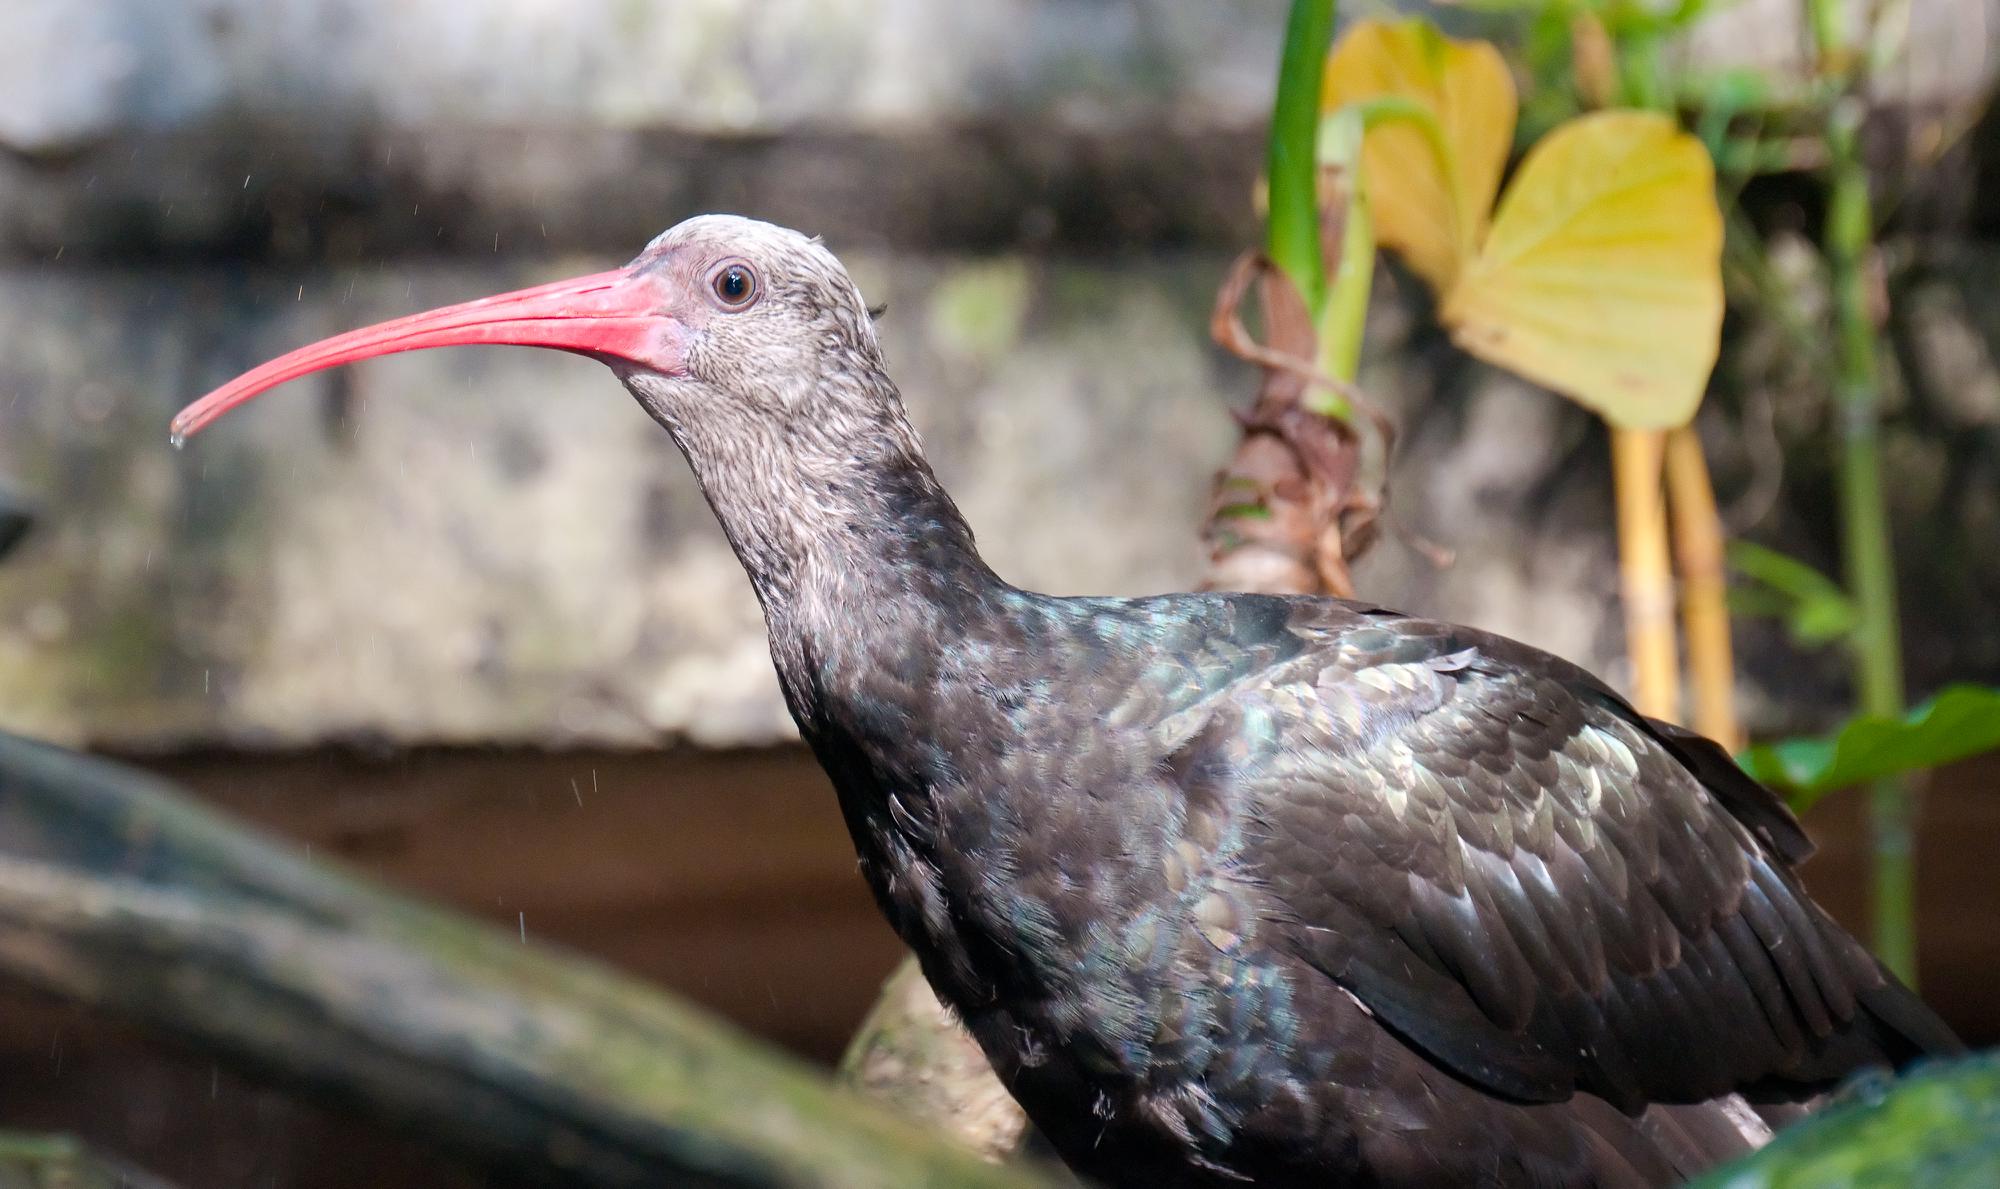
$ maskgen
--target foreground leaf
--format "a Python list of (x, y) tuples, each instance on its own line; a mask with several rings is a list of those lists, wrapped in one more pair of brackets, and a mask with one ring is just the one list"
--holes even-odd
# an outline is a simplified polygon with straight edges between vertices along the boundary
[(1933, 768), (2000, 748), (2000, 690), (1969, 684), (1951, 686), (1898, 720), (1863, 715), (1850, 721), (1834, 736), (1788, 740), (1753, 747), (1738, 758), (1749, 774), (1791, 796), (1795, 808), (1804, 809), (1826, 792), (1901, 773)]
[(1920, 1186), (1924, 1189), (1987, 1189), (2000, 1183), (2000, 1055), (1988, 1053), (1920, 1068), (1896, 1083), (1881, 1079), (1861, 1083), (1812, 1116), (1786, 1129), (1761, 1150), (1694, 1182), (1693, 1189), (1818, 1189), (1837, 1186)]
[(1717, 355), (1723, 304), (1720, 264), (1722, 221), (1714, 194), (1712, 164), (1702, 144), (1662, 115), (1618, 110), (1579, 117), (1554, 131), (1531, 150), (1502, 200), (1483, 247), (1444, 302), (1440, 315), (1464, 349), (1575, 399), (1622, 428), (1649, 429), (1683, 425), (1699, 403)]
[(1336, 46), (1328, 60), (1322, 94), (1323, 112), (1385, 96), (1407, 97), (1434, 112), (1443, 145), (1435, 145), (1423, 129), (1407, 121), (1384, 122), (1367, 132), (1363, 157), (1379, 242), (1400, 254), (1440, 295), (1449, 292), (1482, 237), (1512, 142), (1517, 102), (1512, 80), (1498, 51), (1490, 43), (1453, 41), (1420, 19), (1391, 24), (1367, 19), (1356, 23)]

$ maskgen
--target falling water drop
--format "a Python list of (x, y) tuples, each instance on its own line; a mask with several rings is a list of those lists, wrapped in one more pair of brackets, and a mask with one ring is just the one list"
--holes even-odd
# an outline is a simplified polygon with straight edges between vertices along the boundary
[(189, 437), (185, 432), (176, 429), (170, 431), (169, 440), (172, 447), (177, 450), (185, 449)]
[(519, 915), (520, 940), (524, 945), (526, 941), (525, 930), (525, 913), (523, 909)]

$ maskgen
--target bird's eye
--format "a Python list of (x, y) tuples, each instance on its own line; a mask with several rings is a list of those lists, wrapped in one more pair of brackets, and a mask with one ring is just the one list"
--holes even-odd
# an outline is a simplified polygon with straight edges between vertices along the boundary
[(754, 273), (749, 266), (740, 262), (730, 262), (717, 269), (712, 275), (710, 284), (720, 304), (727, 310), (740, 310), (746, 308), (757, 298), (757, 281)]

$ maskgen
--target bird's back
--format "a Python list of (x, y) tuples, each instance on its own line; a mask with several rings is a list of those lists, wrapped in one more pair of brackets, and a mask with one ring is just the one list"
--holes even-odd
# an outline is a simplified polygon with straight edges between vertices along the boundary
[(1338, 1175), (1396, 1183), (1660, 1183), (1743, 1147), (1756, 1125), (1734, 1093), (1784, 1101), (1820, 1092), (1851, 1070), (1957, 1045), (1946, 1028), (1804, 895), (1790, 867), (1810, 850), (1790, 813), (1706, 740), (1640, 716), (1583, 670), (1509, 640), (1342, 601), (1233, 595), (1074, 600), (990, 592), (939, 656), (900, 667), (921, 711), (854, 732), (831, 717), (821, 738), (878, 896), (1035, 1118), (1070, 1159), (1118, 1184), (1248, 1176), (1273, 1185)]

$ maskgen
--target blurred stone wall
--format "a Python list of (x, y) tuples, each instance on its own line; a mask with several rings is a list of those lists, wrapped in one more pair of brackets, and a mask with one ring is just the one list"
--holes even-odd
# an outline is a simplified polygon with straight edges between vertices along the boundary
[[(0, 728), (118, 747), (299, 746), (328, 742), (755, 745), (790, 737), (749, 590), (673, 448), (598, 365), (527, 349), (417, 353), (295, 383), (174, 453), (163, 428), (176, 407), (245, 367), (309, 339), (367, 321), (618, 262), (686, 214), (728, 208), (824, 233), (886, 315), (886, 350), (939, 467), (1002, 573), (1045, 590), (1140, 593), (1185, 586), (1200, 570), (1192, 534), (1252, 377), (1206, 341), (1208, 303), (1232, 254), (1257, 234), (1250, 202), (1283, 4), (1149, 0), (483, 0), (15, 0), (0, 7), (0, 481), (39, 507), (39, 530), (0, 571)], [(1404, 425), (1390, 535), (1360, 574), (1370, 597), (1514, 634), (1621, 677), (1602, 436), (1581, 413), (1452, 353), (1388, 275), (1364, 381)], [(1921, 276), (1902, 329), (1918, 362), (1891, 433), (1918, 678), (2000, 672), (1995, 504), (1995, 315), (1977, 244), (1960, 244)], [(1706, 423), (1726, 503), (1757, 535), (1832, 565), (1831, 493), (1806, 411), (1726, 388)], [(1839, 698), (1838, 658), (1801, 659), (1773, 631), (1746, 631), (1746, 689), (1764, 722), (1809, 719)], [(1959, 53), (1953, 78), (1984, 86), (1985, 57)], [(1438, 571), (1406, 535), (1454, 549), (1456, 563)]]

